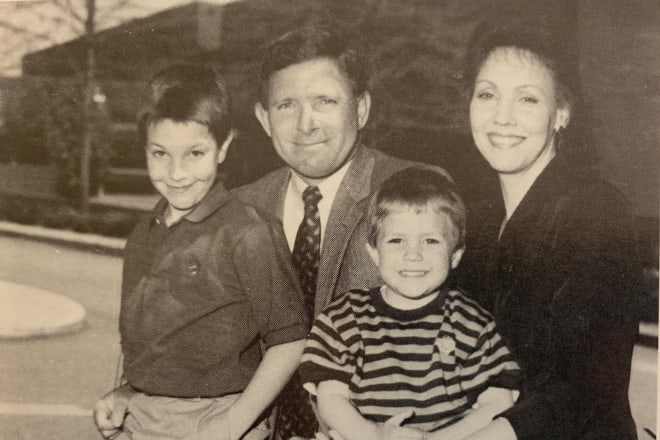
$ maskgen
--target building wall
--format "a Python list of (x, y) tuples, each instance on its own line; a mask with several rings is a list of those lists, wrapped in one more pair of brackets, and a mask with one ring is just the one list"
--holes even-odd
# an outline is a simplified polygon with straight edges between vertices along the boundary
[(605, 177), (612, 181), (630, 198), (636, 214), (658, 217), (658, 198), (660, 159), (660, 6), (656, 0), (580, 0), (578, 29), (583, 87), (593, 106), (596, 139), (599, 143), (601, 162), (600, 167)]

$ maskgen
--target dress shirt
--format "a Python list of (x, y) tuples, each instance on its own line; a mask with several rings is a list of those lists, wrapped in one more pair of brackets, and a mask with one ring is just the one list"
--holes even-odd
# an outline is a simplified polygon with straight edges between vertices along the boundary
[[(309, 185), (295, 172), (291, 170), (291, 173), (285, 197), (282, 221), (283, 227), (290, 251), (293, 249), (296, 236), (304, 214), (304, 202), (302, 196), (303, 192)], [(318, 204), (319, 213), (321, 228), (321, 248), (323, 248), (323, 241), (325, 233), (325, 227), (329, 217), (333, 202), (343, 178), (348, 170), (351, 162), (349, 161), (336, 172), (317, 185), (321, 193), (322, 197)]]

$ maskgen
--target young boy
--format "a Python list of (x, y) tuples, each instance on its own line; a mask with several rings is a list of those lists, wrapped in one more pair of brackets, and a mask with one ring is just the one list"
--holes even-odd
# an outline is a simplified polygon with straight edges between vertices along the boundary
[[(353, 290), (334, 300), (316, 320), (307, 341), (299, 371), (304, 382), (317, 384), (318, 409), (322, 421), (346, 439), (461, 439), (484, 426), (513, 403), (511, 390), (518, 384), (519, 369), (497, 332), (491, 316), (461, 292), (446, 287), (445, 282), (450, 271), (458, 265), (464, 250), (465, 208), (453, 186), (445, 177), (430, 170), (410, 168), (392, 175), (372, 197), (368, 215), (370, 231), (366, 248), (376, 265), (385, 284), (369, 291)], [(405, 423), (384, 423), (393, 417)]]
[(163, 197), (152, 213), (138, 223), (125, 248), (120, 321), (120, 330), (126, 383), (101, 399), (95, 407), (95, 423), (106, 438), (155, 439), (263, 439), (270, 435), (261, 417), (297, 367), (309, 325), (303, 307), (303, 301), (281, 228), (277, 221), (235, 200), (216, 179), (217, 165), (224, 160), (230, 142), (229, 97), (221, 77), (210, 67), (177, 64), (157, 74), (147, 88), (138, 122), (140, 140), (145, 147), (149, 176), (154, 186)]

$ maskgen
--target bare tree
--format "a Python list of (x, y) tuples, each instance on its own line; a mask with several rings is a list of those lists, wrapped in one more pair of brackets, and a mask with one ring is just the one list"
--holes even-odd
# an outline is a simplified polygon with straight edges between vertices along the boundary
[(19, 1), (2, 5), (5, 11), (0, 19), (0, 36), (5, 43), (0, 53), (4, 64), (0, 64), (2, 71), (17, 71), (18, 63), (15, 54), (55, 45), (71, 39), (80, 38), (84, 45), (84, 62), (80, 63), (73, 54), (68, 54), (70, 70), (81, 91), (78, 102), (81, 121), (79, 139), (78, 190), (77, 199), (82, 211), (89, 208), (91, 181), (91, 165), (94, 154), (95, 136), (94, 121), (103, 97), (99, 92), (97, 81), (95, 43), (97, 30), (120, 23), (148, 11), (144, 3), (140, 6), (133, 0), (60, 0), (40, 1)]

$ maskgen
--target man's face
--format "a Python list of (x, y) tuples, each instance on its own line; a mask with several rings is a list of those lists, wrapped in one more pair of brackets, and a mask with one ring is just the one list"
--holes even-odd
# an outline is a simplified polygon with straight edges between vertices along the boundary
[(259, 102), (255, 107), (255, 113), (267, 134), (271, 137), (275, 149), (280, 157), (309, 184), (314, 184), (333, 174), (351, 158), (356, 148), (356, 141), (359, 131), (367, 122), (370, 105), (370, 98), (368, 91), (356, 97), (352, 90), (350, 81), (333, 60), (325, 58), (319, 58), (289, 66), (274, 73), (269, 82), (266, 109)]

